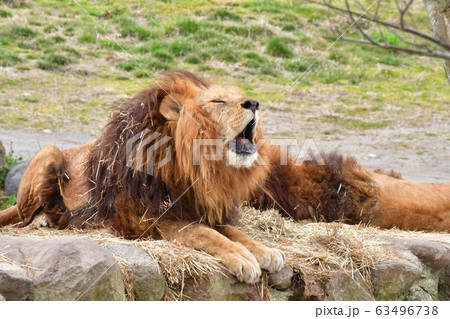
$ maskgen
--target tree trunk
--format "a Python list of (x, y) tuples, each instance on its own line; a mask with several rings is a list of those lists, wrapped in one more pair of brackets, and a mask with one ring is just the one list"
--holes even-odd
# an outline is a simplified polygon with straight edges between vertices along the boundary
[[(433, 29), (435, 35), (438, 39), (442, 41), (450, 44), (450, 0), (423, 0), (429, 16)], [(450, 83), (450, 59), (443, 59), (444, 67), (449, 83)]]

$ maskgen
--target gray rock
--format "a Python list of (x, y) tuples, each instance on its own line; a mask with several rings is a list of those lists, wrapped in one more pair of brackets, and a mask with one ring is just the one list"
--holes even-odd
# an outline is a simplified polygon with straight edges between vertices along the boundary
[(31, 294), (33, 282), (27, 275), (26, 271), (24, 269), (17, 265), (6, 263), (0, 263), (0, 294), (3, 295), (6, 300), (13, 300), (18, 301), (31, 300)]
[(226, 270), (222, 272), (217, 272), (211, 275), (208, 279), (201, 282), (195, 283), (192, 278), (186, 279), (183, 294), (191, 300), (200, 301), (239, 301), (262, 300), (260, 293), (258, 290), (257, 285), (253, 284), (253, 285), (243, 283), (238, 281), (237, 278)]
[(363, 278), (359, 272), (353, 273), (353, 276), (343, 271), (333, 272), (329, 273), (329, 279), (325, 286), (326, 297), (325, 300), (332, 301), (370, 301), (375, 299), (373, 295), (369, 292), (368, 288), (365, 283)]
[[(299, 291), (300, 294), (298, 299), (303, 300), (318, 301), (325, 300), (326, 292), (325, 294), (324, 288), (321, 282), (321, 281), (316, 278), (307, 277), (301, 278), (304, 282), (304, 290), (303, 292)], [(301, 284), (300, 287), (301, 289)]]
[(282, 269), (275, 273), (273, 273), (268, 276), (268, 284), (269, 286), (279, 290), (286, 290), (291, 286), (294, 273), (292, 267), (288, 265), (285, 265)]
[(13, 194), (17, 194), (17, 193), (21, 179), (29, 163), (29, 161), (18, 161), (18, 162), (12, 165), (9, 170), (6, 176), (5, 181), (5, 189), (6, 195), (8, 195), (9, 196)]
[(0, 142), (0, 166), (5, 166), (7, 164), (6, 157), (6, 152), (4, 147), (1, 141)]
[(164, 275), (157, 262), (147, 253), (141, 249), (131, 244), (120, 243), (116, 242), (106, 242), (105, 247), (115, 255), (125, 260), (132, 271), (134, 278), (134, 285), (136, 300), (150, 301), (153, 300), (162, 300), (165, 293), (166, 284)]
[(443, 286), (442, 290), (446, 297), (450, 300), (450, 265), (448, 265), (445, 269), (445, 270), (442, 282)]
[(371, 273), (372, 284), (374, 291), (374, 295), (377, 300), (399, 300), (403, 294), (405, 294), (410, 288), (415, 280), (421, 277), (422, 269), (408, 260), (401, 260), (397, 261), (385, 261), (375, 266)]
[(416, 280), (406, 294), (400, 299), (407, 301), (435, 301), (440, 299), (439, 292), (439, 286), (440, 276), (444, 271), (434, 271), (428, 267), (424, 267), (421, 274), (420, 278)]
[(431, 294), (430, 294), (420, 286), (413, 286), (405, 295), (402, 299), (406, 301), (435, 301), (435, 300)]
[(0, 301), (6, 301), (6, 300), (0, 293)]
[(381, 237), (381, 239), (385, 241), (390, 242), (397, 246), (401, 246), (411, 251), (414, 255), (418, 257), (420, 261), (429, 267), (436, 270), (444, 268), (450, 264), (450, 249), (447, 245), (430, 241), (413, 239), (403, 239), (397, 238)]
[(290, 296), (291, 298), (292, 291), (288, 290), (280, 290), (273, 288), (269, 287), (268, 290), (271, 300), (280, 301), (289, 301)]
[(5, 256), (29, 267), (33, 278), (32, 300), (125, 300), (125, 290), (119, 266), (111, 253), (106, 249), (88, 238), (66, 236), (43, 239), (0, 236), (0, 250)]

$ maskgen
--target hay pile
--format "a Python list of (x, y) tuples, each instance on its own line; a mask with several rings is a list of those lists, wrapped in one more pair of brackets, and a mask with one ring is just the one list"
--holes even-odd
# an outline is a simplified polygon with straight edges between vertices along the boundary
[[(316, 223), (305, 221), (297, 222), (281, 218), (276, 210), (258, 211), (251, 208), (242, 208), (242, 217), (239, 228), (253, 238), (262, 242), (268, 246), (279, 248), (285, 252), (288, 264), (292, 266), (296, 272), (301, 274), (302, 278), (308, 278), (321, 281), (325, 279), (329, 272), (338, 271), (344, 271), (353, 276), (355, 272), (361, 273), (366, 281), (370, 285), (369, 271), (375, 265), (384, 260), (395, 260), (396, 258), (389, 249), (390, 245), (375, 237), (394, 237), (424, 239), (450, 244), (450, 236), (446, 234), (439, 234), (393, 230), (380, 230), (376, 228), (359, 225), (347, 225), (340, 223)], [(105, 230), (78, 230), (74, 229), (58, 230), (46, 228), (23, 228), (5, 227), (0, 229), (0, 235), (45, 238), (60, 236), (84, 236), (103, 244), (108, 241), (115, 241), (131, 243), (144, 250), (158, 261), (164, 272), (169, 290), (166, 299), (183, 299), (183, 292), (185, 280), (192, 277), (195, 282), (203, 280), (213, 273), (223, 269), (218, 260), (208, 254), (173, 243), (160, 240), (147, 240), (131, 241), (116, 237)], [(124, 260), (117, 256), (127, 285), (128, 294), (132, 294), (132, 275)], [(0, 262), (13, 262), (2, 255), (0, 250)]]

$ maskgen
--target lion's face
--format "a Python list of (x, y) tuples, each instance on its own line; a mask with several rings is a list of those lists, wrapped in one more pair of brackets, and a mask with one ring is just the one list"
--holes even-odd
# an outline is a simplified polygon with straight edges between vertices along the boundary
[(197, 91), (196, 101), (200, 108), (205, 111), (216, 124), (220, 135), (220, 138), (224, 144), (225, 157), (227, 164), (237, 168), (251, 168), (257, 159), (257, 155), (256, 139), (257, 133), (260, 129), (260, 119), (259, 102), (245, 97), (236, 89), (230, 88), (224, 88), (214, 85), (208, 88)]

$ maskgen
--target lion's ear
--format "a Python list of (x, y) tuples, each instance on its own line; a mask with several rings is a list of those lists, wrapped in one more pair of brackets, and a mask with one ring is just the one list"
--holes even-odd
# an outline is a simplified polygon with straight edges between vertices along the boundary
[(177, 121), (179, 117), (180, 113), (180, 111), (182, 108), (176, 100), (170, 96), (166, 96), (163, 100), (160, 105), (160, 113), (168, 120), (170, 120)]

